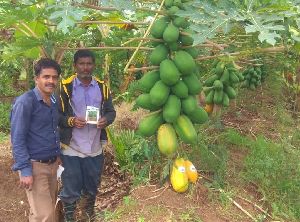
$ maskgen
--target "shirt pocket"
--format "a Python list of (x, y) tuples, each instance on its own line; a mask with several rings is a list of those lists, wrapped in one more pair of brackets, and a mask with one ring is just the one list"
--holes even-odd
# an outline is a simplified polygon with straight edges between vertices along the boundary
[(92, 105), (95, 107), (100, 108), (101, 106), (101, 101), (102, 101), (100, 96), (98, 95), (96, 96), (95, 96), (92, 102)]

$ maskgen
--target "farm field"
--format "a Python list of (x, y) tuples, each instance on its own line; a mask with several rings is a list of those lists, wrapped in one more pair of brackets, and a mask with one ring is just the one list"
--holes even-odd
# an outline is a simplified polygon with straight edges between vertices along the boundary
[[(161, 185), (158, 180), (153, 179), (144, 184), (132, 186), (132, 178), (125, 173), (121, 172), (113, 157), (114, 148), (111, 143), (106, 148), (107, 164), (97, 200), (97, 209), (101, 212), (105, 212), (103, 221), (224, 221), (253, 221), (253, 219), (235, 205), (237, 204), (250, 215), (257, 220), (266, 221), (297, 221), (286, 214), (290, 209), (288, 199), (282, 198), (283, 194), (277, 196), (276, 192), (282, 189), (285, 195), (292, 195), (296, 187), (285, 190), (284, 184), (289, 183), (296, 186), (298, 177), (283, 178), (284, 172), (279, 175), (274, 172), (267, 172), (268, 164), (274, 167), (293, 168), (298, 166), (291, 165), (295, 159), (290, 158), (291, 162), (282, 163), (267, 154), (274, 148), (268, 146), (267, 142), (285, 149), (286, 155), (290, 152), (297, 152), (300, 140), (299, 122), (292, 118), (286, 104), (276, 102), (284, 96), (284, 92), (277, 92), (274, 85), (266, 85), (256, 93), (251, 91), (245, 92), (223, 114), (221, 120), (222, 128), (212, 125), (212, 121), (199, 129), (203, 142), (198, 146), (202, 146), (207, 143), (218, 159), (224, 158), (222, 162), (211, 159), (211, 163), (201, 162), (205, 154), (200, 147), (194, 147), (197, 156), (193, 156), (194, 162), (202, 178), (185, 193), (181, 194), (174, 192), (168, 182)], [(9, 138), (2, 136), (1, 141), (1, 176), (6, 179), (1, 181), (1, 195), (0, 215), (1, 221), (25, 221), (28, 213), (28, 207), (25, 194), (18, 186), (18, 176), (10, 170), (12, 161)], [(124, 130), (131, 130), (136, 128), (142, 111), (128, 114), (131, 104), (123, 103), (117, 107), (117, 119), (113, 127)], [(263, 178), (256, 178), (253, 174), (258, 174), (264, 170), (266, 174)], [(273, 210), (271, 204), (280, 204), (281, 209)], [(222, 144), (218, 151), (212, 147)], [(253, 146), (246, 145), (248, 140), (253, 142)], [(215, 165), (208, 169), (207, 164)], [(264, 149), (255, 151), (255, 145), (259, 149)], [(289, 157), (281, 157), (287, 161)], [(263, 167), (258, 170), (253, 167)], [(247, 174), (253, 178), (247, 178)], [(279, 177), (272, 181), (273, 177)], [(271, 182), (275, 184), (267, 184)]]

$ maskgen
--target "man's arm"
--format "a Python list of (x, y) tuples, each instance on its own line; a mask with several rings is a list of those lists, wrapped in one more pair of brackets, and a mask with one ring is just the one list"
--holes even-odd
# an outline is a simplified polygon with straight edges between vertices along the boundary
[(61, 87), (61, 83), (60, 82), (60, 86), (56, 88), (55, 95), (56, 96), (58, 103), (59, 123), (59, 126), (63, 128), (67, 128), (72, 127), (72, 116), (68, 116), (66, 110), (69, 102), (68, 99), (63, 91)]
[(15, 103), (12, 110), (11, 119), (11, 137), (13, 156), (15, 163), (13, 166), (13, 170), (18, 171), (16, 170), (21, 170), (21, 176), (32, 176), (32, 166), (30, 161), (30, 157), (28, 152), (27, 141), (27, 135), (30, 127), (32, 107), (32, 102), (21, 101)]
[(116, 112), (113, 105), (112, 100), (112, 98), (110, 94), (109, 95), (108, 100), (104, 101), (103, 108), (103, 116), (106, 120), (106, 126), (110, 125), (114, 120), (116, 116)]

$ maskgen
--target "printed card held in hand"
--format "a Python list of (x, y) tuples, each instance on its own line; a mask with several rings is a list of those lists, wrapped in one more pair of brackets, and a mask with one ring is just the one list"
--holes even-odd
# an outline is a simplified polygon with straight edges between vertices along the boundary
[(97, 124), (97, 123), (99, 119), (99, 108), (91, 106), (87, 106), (86, 113), (86, 120), (88, 124)]

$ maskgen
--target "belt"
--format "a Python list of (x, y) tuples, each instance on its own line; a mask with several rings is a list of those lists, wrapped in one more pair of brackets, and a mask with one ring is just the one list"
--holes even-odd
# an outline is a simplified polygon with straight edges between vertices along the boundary
[(57, 158), (57, 156), (53, 156), (55, 157), (52, 157), (48, 159), (40, 159), (42, 160), (35, 159), (31, 159), (31, 161), (36, 162), (48, 164), (52, 164), (52, 163), (56, 162)]

